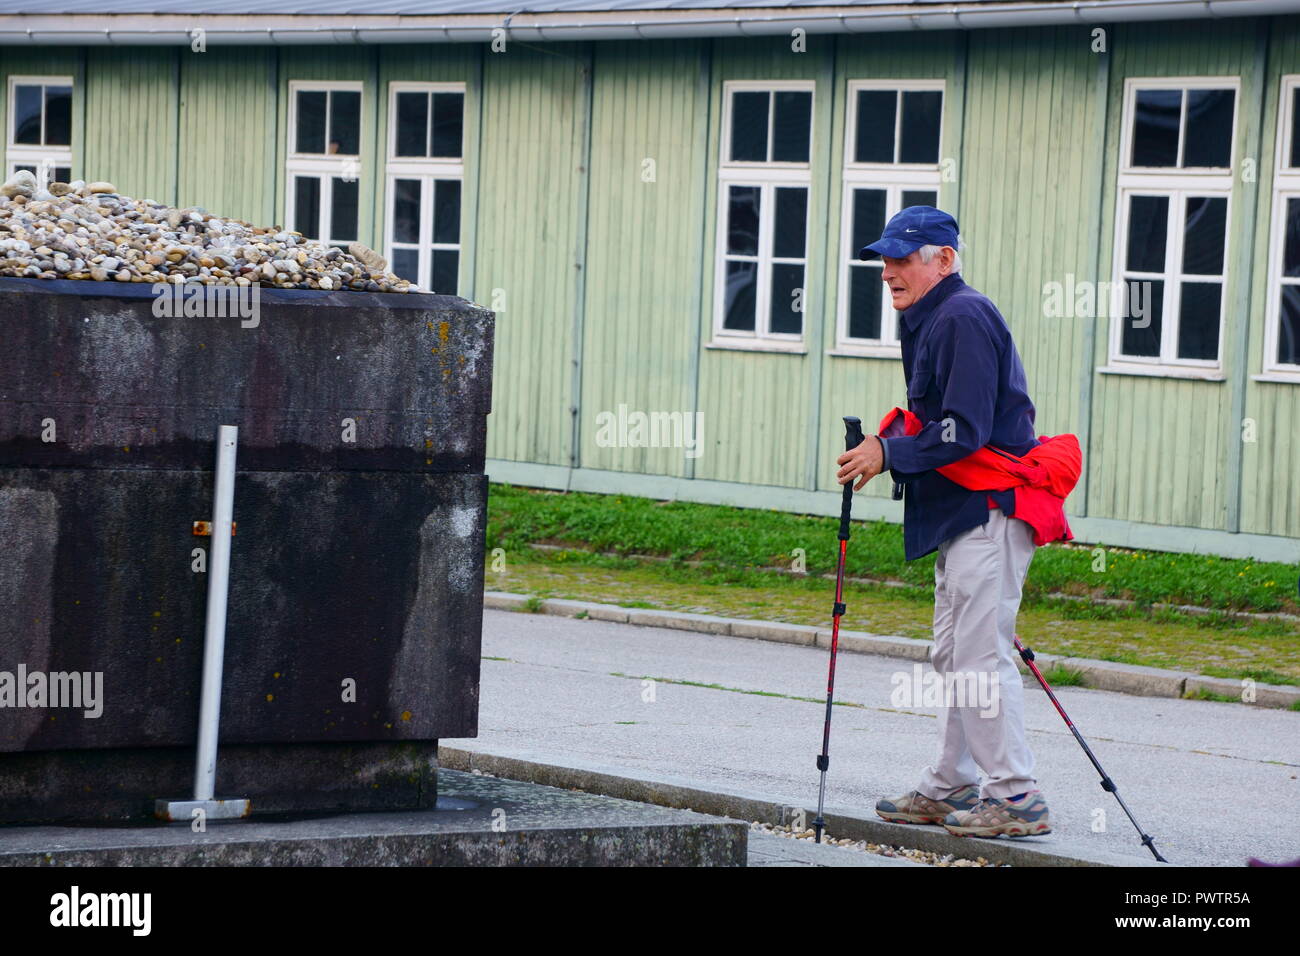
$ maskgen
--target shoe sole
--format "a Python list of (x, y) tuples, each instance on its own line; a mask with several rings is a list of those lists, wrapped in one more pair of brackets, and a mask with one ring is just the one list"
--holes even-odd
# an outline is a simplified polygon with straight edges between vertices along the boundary
[(944, 817), (931, 815), (909, 814), (900, 812), (886, 813), (877, 809), (877, 816), (888, 822), (911, 824), (933, 824), (942, 825)]
[(994, 828), (958, 827), (944, 824), (945, 829), (954, 835), (965, 837), (979, 837), (992, 838), (1003, 835), (1011, 837), (1036, 836), (1053, 832), (1050, 825), (1042, 822), (1030, 824), (1009, 824)]

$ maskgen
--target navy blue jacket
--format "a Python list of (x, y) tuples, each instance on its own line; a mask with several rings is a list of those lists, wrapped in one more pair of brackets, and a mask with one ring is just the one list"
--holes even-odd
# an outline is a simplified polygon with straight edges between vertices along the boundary
[[(885, 462), (895, 481), (905, 482), (904, 540), (906, 560), (914, 560), (935, 551), (941, 542), (988, 521), (987, 492), (966, 490), (934, 470), (963, 458), (987, 444), (1021, 456), (1038, 444), (1034, 429), (1035, 408), (1029, 398), (1024, 370), (1007, 324), (991, 300), (965, 283), (957, 273), (943, 279), (903, 313), (900, 325), (902, 358), (910, 409), (924, 425), (917, 435), (883, 439)], [(991, 492), (1005, 514), (1014, 514), (1014, 492)]]

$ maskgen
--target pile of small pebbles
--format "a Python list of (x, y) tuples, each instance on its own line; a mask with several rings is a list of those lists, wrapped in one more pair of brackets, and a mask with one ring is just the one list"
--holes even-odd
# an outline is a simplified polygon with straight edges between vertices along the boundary
[[(846, 839), (836, 839), (824, 834), (822, 844), (851, 849), (883, 856), (902, 858), (928, 865), (944, 867), (988, 867), (1009, 866), (1009, 864), (995, 864), (982, 857), (972, 859), (958, 858), (951, 854), (939, 854), (934, 852)], [(815, 832), (812, 828), (796, 831), (789, 827), (751, 821), (751, 830), (797, 840), (815, 841)]]
[(0, 185), (0, 276), (103, 281), (275, 287), (279, 288), (404, 293), (415, 289), (409, 281), (388, 272), (385, 259), (360, 243), (351, 243), (346, 250), (287, 231), (215, 216), (198, 207), (176, 209), (157, 202), (122, 196), (111, 182), (54, 182), (42, 190), (31, 172), (23, 170)]

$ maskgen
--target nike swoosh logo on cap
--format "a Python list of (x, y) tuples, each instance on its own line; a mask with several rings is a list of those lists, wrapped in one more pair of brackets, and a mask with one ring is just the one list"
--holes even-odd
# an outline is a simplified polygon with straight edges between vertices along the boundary
[(917, 229), (905, 229), (905, 232), (910, 233), (918, 231)]

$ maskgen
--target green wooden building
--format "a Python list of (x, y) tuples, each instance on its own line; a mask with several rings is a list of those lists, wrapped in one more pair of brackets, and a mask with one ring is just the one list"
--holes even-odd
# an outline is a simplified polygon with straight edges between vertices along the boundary
[[(0, 66), (6, 171), (113, 181), (122, 192), (374, 247), (423, 288), (460, 294), (498, 312), (488, 471), (494, 481), (822, 513), (837, 512), (844, 414), (871, 422), (905, 397), (894, 312), (886, 307), (878, 268), (853, 255), (901, 205), (932, 202), (955, 213), (966, 243), (963, 276), (997, 303), (1012, 329), (1026, 367), (1040, 434), (1078, 433), (1087, 470), (1069, 505), (1079, 541), (1300, 561), (1300, 3), (1276, 0), (880, 3), (532, 2), (526, 12), (498, 0), (286, 1), (272, 14), (176, 0), (68, 0), (57, 13), (0, 1)], [(858, 497), (856, 516), (902, 519), (881, 480)]]

